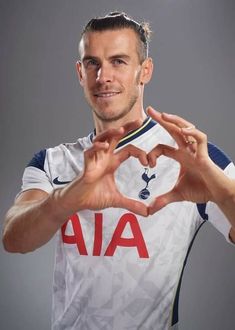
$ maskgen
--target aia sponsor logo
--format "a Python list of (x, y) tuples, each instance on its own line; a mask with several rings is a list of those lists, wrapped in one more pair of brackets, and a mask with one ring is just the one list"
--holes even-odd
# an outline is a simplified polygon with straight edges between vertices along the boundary
[[(145, 241), (138, 221), (135, 215), (131, 213), (127, 213), (121, 216), (117, 223), (117, 224), (109, 243), (103, 247), (103, 219), (103, 213), (94, 213), (94, 228), (93, 247), (92, 256), (99, 256), (103, 255), (109, 257), (113, 257), (117, 248), (127, 248), (136, 250), (140, 258), (149, 258), (149, 256)], [(87, 249), (79, 216), (75, 214), (63, 225), (61, 229), (62, 235), (62, 239), (65, 244), (69, 244), (76, 245), (79, 255), (88, 255)], [(71, 221), (73, 230), (73, 235), (66, 235), (66, 228), (68, 224), (68, 221)], [(123, 234), (127, 225), (130, 229), (132, 234), (132, 238), (126, 238)], [(101, 254), (103, 249), (105, 252)]]

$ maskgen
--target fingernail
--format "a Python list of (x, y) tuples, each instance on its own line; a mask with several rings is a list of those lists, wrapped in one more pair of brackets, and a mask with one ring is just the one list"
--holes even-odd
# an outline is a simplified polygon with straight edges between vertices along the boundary
[(192, 125), (193, 126), (190, 126), (182, 128), (182, 130), (190, 130), (196, 127)]
[(174, 116), (172, 115), (174, 114), (171, 114), (163, 112), (162, 114), (165, 116), (170, 117)]

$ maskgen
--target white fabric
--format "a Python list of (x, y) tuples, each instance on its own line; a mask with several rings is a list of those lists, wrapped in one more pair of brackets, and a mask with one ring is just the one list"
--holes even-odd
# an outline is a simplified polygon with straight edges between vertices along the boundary
[[(156, 330), (165, 330), (170, 328), (173, 304), (184, 261), (190, 244), (197, 230), (203, 221), (198, 212), (197, 205), (190, 202), (180, 202), (171, 204), (155, 214), (146, 218), (132, 214), (126, 210), (111, 208), (94, 212), (87, 210), (76, 215), (64, 225), (64, 239), (60, 230), (57, 234), (57, 244), (54, 276), (52, 330), (73, 329), (91, 330), (106, 329), (123, 330), (127, 329)], [(48, 192), (61, 186), (53, 184), (55, 177), (60, 181), (70, 181), (80, 174), (83, 168), (83, 151), (91, 146), (90, 137), (86, 137), (73, 144), (65, 144), (47, 150), (43, 171), (31, 166), (26, 168), (24, 175), (22, 191), (38, 187)], [(135, 158), (130, 158), (121, 165), (115, 176), (117, 185), (122, 193), (130, 197), (140, 200), (139, 194), (145, 188), (146, 183), (141, 177), (145, 173), (149, 179), (154, 173), (156, 177), (151, 179), (147, 188), (151, 195), (144, 202), (149, 203), (154, 197), (167, 191), (173, 187), (179, 172), (179, 164), (173, 160), (161, 156), (155, 169), (145, 169)], [(158, 142), (174, 146), (174, 141), (161, 126), (158, 124), (130, 142), (143, 150), (150, 151)], [(224, 216), (212, 202), (206, 209), (212, 223), (227, 239), (230, 227)], [(234, 165), (229, 165), (228, 174), (235, 175)], [(80, 223), (81, 231), (77, 228)]]

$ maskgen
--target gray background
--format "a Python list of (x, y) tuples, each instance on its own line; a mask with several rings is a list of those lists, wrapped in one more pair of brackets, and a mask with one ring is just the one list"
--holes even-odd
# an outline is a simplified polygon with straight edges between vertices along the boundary
[[(82, 91), (79, 86), (75, 70), (75, 62), (77, 58), (77, 43), (81, 29), (87, 20), (96, 15), (103, 14), (111, 10), (123, 10), (138, 19), (151, 21), (153, 32), (151, 54), (155, 61), (155, 71), (153, 79), (146, 89), (145, 105), (151, 104), (162, 111), (176, 113), (189, 119), (208, 134), (210, 141), (216, 143), (235, 160), (234, 136), (235, 108), (235, 0), (157, 0), (145, 1), (103, 0), (99, 1), (31, 0), (0, 0), (0, 134), (1, 152), (0, 163), (1, 187), (0, 192), (1, 218), (12, 203), (15, 195), (20, 187), (23, 169), (34, 153), (47, 146), (53, 146), (66, 141), (72, 142), (79, 136), (85, 135), (93, 129), (90, 112), (84, 100)], [(197, 238), (186, 268), (180, 300), (181, 330), (234, 329), (235, 319), (235, 261), (234, 250), (212, 226), (204, 225)], [(22, 329), (27, 330), (47, 330), (50, 326), (52, 273), (54, 260), (54, 244), (53, 240), (38, 251), (24, 255), (14, 255), (4, 252), (1, 245), (0, 258), (0, 328), (10, 330)]]

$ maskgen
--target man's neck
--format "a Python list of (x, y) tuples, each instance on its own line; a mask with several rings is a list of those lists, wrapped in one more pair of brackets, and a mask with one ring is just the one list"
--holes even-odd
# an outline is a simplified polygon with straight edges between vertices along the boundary
[(131, 114), (133, 113), (128, 113), (127, 115), (119, 119), (111, 121), (104, 121), (96, 117), (94, 113), (94, 118), (95, 127), (96, 135), (97, 135), (111, 128), (118, 128), (122, 126), (123, 126), (129, 122), (137, 120), (142, 120), (143, 123), (147, 116), (144, 110), (142, 109), (143, 110), (139, 113), (135, 115)]

